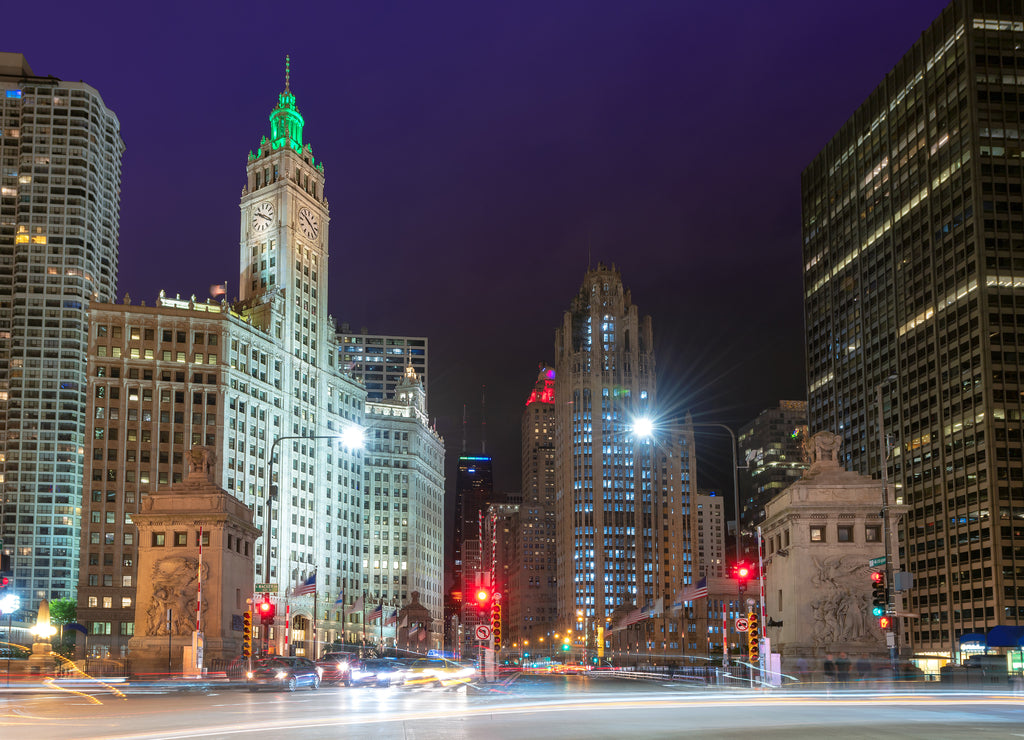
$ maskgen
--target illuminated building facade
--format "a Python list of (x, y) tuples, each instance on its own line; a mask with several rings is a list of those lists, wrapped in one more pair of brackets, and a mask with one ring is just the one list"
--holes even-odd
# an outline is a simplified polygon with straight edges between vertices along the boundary
[(430, 629), (431, 639), (439, 642), (443, 611), (444, 545), (444, 441), (428, 423), (425, 390), (411, 365), (388, 400), (366, 402), (367, 441), (364, 465), (362, 588), (368, 602), (402, 606), (408, 602), (413, 591), (418, 591), (420, 603), (429, 610), (434, 623)]
[(695, 523), (697, 534), (697, 561), (700, 565), (700, 575), (704, 576), (722, 578), (726, 577), (725, 518), (723, 497), (714, 492), (697, 494), (694, 498), (695, 510)]
[[(764, 520), (764, 506), (769, 500), (800, 478), (809, 465), (804, 459), (802, 446), (807, 426), (807, 402), (782, 400), (777, 407), (767, 409), (739, 430), (738, 439), (739, 453), (747, 466), (739, 471), (741, 531), (751, 532)], [(744, 535), (745, 554), (754, 558), (757, 552), (751, 536)]]
[(555, 475), (555, 372), (552, 367), (542, 366), (524, 409), (521, 422), (522, 502), (514, 524), (513, 559), (509, 582), (510, 598), (506, 609), (508, 644), (529, 640), (529, 644), (537, 644), (538, 637), (554, 630), (557, 619)]
[(616, 268), (600, 265), (589, 271), (555, 335), (555, 443), (557, 535), (557, 595), (559, 620), (566, 626), (576, 623), (577, 610), (581, 610), (590, 624), (601, 624), (619, 607), (652, 602), (663, 594), (659, 579), (650, 565), (660, 533), (652, 487), (657, 446), (654, 440), (637, 438), (633, 433), (634, 420), (656, 413), (656, 386), (651, 317), (641, 317)]
[(1021, 432), (1024, 355), (1016, 350), (1021, 336), (1015, 329), (1024, 318), (1024, 198), (1022, 194), (1020, 69), (1024, 66), (1024, 7), (1020, 2), (955, 1), (946, 8), (802, 173), (804, 294), (810, 432), (828, 429), (844, 437), (841, 462), (846, 469), (879, 476), (881, 463), (878, 394), (881, 389), (884, 431), (891, 448), (887, 464), (891, 494), (910, 509), (900, 524), (899, 561), (916, 576), (906, 611), (919, 616), (903, 618), (898, 625), (914, 653), (948, 654), (958, 649), (958, 637), (1024, 621), (1024, 533), (1018, 523), (1024, 518), (1024, 439)]
[(34, 75), (22, 54), (0, 53), (0, 437), (0, 465), (3, 490), (0, 541), (12, 558), (13, 576), (10, 588), (21, 596), (23, 613), (33, 614), (40, 600), (73, 596), (79, 576), (83, 459), (86, 453), (87, 355), (90, 304), (114, 301), (117, 285), (121, 160), (124, 148), (116, 115), (106, 107), (99, 93), (87, 84)]
[[(341, 593), (346, 605), (356, 601), (362, 590), (364, 451), (341, 441), (342, 432), (365, 428), (365, 389), (338, 369), (333, 324), (327, 314), (327, 207), (322, 166), (315, 162), (309, 145), (302, 142), (303, 120), (287, 82), (270, 117), (271, 133), (249, 157), (241, 202), (240, 301), (233, 305), (160, 296), (154, 306), (94, 304), (88, 350), (87, 453), (78, 618), (89, 628), (89, 649), (95, 654), (120, 654), (134, 630), (132, 601), (137, 577), (135, 532), (130, 520), (146, 493), (178, 481), (186, 472), (184, 456), (193, 445), (212, 446), (216, 452), (214, 481), (253, 509), (257, 528), (270, 533), (269, 572), (264, 568), (268, 544), (262, 536), (255, 543), (255, 580), (276, 585), (275, 599), (282, 599), (304, 579), (317, 572), (319, 641), (358, 641), (363, 630), (358, 612), (345, 617), (335, 601)], [(300, 652), (307, 643), (313, 596), (291, 600), (291, 637)], [(271, 454), (278, 493), (268, 510)], [(175, 533), (169, 532), (164, 546), (173, 552)], [(284, 629), (274, 635), (282, 649)]]
[(341, 369), (364, 384), (367, 390), (367, 399), (374, 400), (392, 398), (403, 379), (406, 368), (412, 367), (427, 392), (429, 338), (423, 337), (371, 334), (364, 328), (357, 333), (352, 331), (348, 324), (343, 324), (337, 335)]

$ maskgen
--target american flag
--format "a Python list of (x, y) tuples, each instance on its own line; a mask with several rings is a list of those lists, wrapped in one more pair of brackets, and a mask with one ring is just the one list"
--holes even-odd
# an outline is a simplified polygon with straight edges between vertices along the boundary
[(367, 616), (367, 621), (374, 621), (381, 618), (383, 614), (383, 608), (382, 604), (378, 604), (372, 612), (371, 611), (368, 617)]
[(314, 573), (293, 590), (292, 596), (315, 595), (316, 591), (316, 573)]
[(685, 588), (678, 596), (673, 606), (675, 608), (680, 608), (684, 602), (691, 602), (699, 599), (708, 597), (707, 577), (705, 576), (689, 587)]
[(616, 629), (621, 629), (637, 623), (649, 618), (652, 607), (650, 604), (642, 608), (638, 608), (628, 613), (620, 623)]
[(340, 590), (338, 596), (334, 602), (335, 606), (344, 605), (344, 590)]
[(344, 613), (346, 616), (353, 613), (361, 613), (364, 607), (364, 598), (361, 594), (358, 599), (349, 607), (344, 610)]
[(387, 626), (395, 625), (397, 622), (398, 610), (393, 610), (389, 617), (385, 620), (384, 625)]

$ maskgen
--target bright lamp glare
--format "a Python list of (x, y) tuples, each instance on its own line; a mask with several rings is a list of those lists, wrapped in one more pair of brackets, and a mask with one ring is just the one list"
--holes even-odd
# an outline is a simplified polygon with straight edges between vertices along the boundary
[(636, 436), (642, 438), (647, 438), (652, 436), (654, 431), (654, 425), (652, 419), (645, 417), (641, 417), (634, 420), (633, 431)]
[(359, 426), (352, 425), (346, 427), (341, 434), (341, 439), (343, 446), (352, 449), (362, 449), (364, 445), (364, 440), (363, 431)]

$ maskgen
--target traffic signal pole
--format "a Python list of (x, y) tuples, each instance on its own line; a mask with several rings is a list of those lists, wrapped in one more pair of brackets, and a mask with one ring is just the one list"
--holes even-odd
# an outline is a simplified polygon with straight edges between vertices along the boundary
[(895, 590), (893, 586), (893, 578), (890, 512), (887, 469), (887, 444), (885, 432), (882, 398), (882, 390), (888, 381), (895, 379), (894, 375), (877, 386), (878, 422), (879, 426), (882, 493), (882, 513), (885, 562), (885, 581), (887, 588), (887, 613), (892, 615), (891, 631), (885, 632), (889, 650), (890, 664), (893, 680), (897, 678), (899, 632), (895, 604)]

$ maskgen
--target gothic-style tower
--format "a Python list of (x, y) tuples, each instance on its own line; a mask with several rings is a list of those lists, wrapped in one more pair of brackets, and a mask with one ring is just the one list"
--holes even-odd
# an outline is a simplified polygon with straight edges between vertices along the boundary
[(328, 345), (318, 335), (327, 324), (328, 246), (329, 206), (324, 195), (324, 167), (314, 159), (311, 146), (303, 143), (304, 121), (290, 87), (290, 59), (286, 59), (285, 87), (270, 115), (271, 136), (262, 138), (258, 151), (248, 154), (247, 181), (240, 203), (240, 300), (252, 300), (274, 292), (285, 297), (283, 325), (268, 328), (276, 338), (282, 339), (290, 355), (317, 366), (334, 365)]

